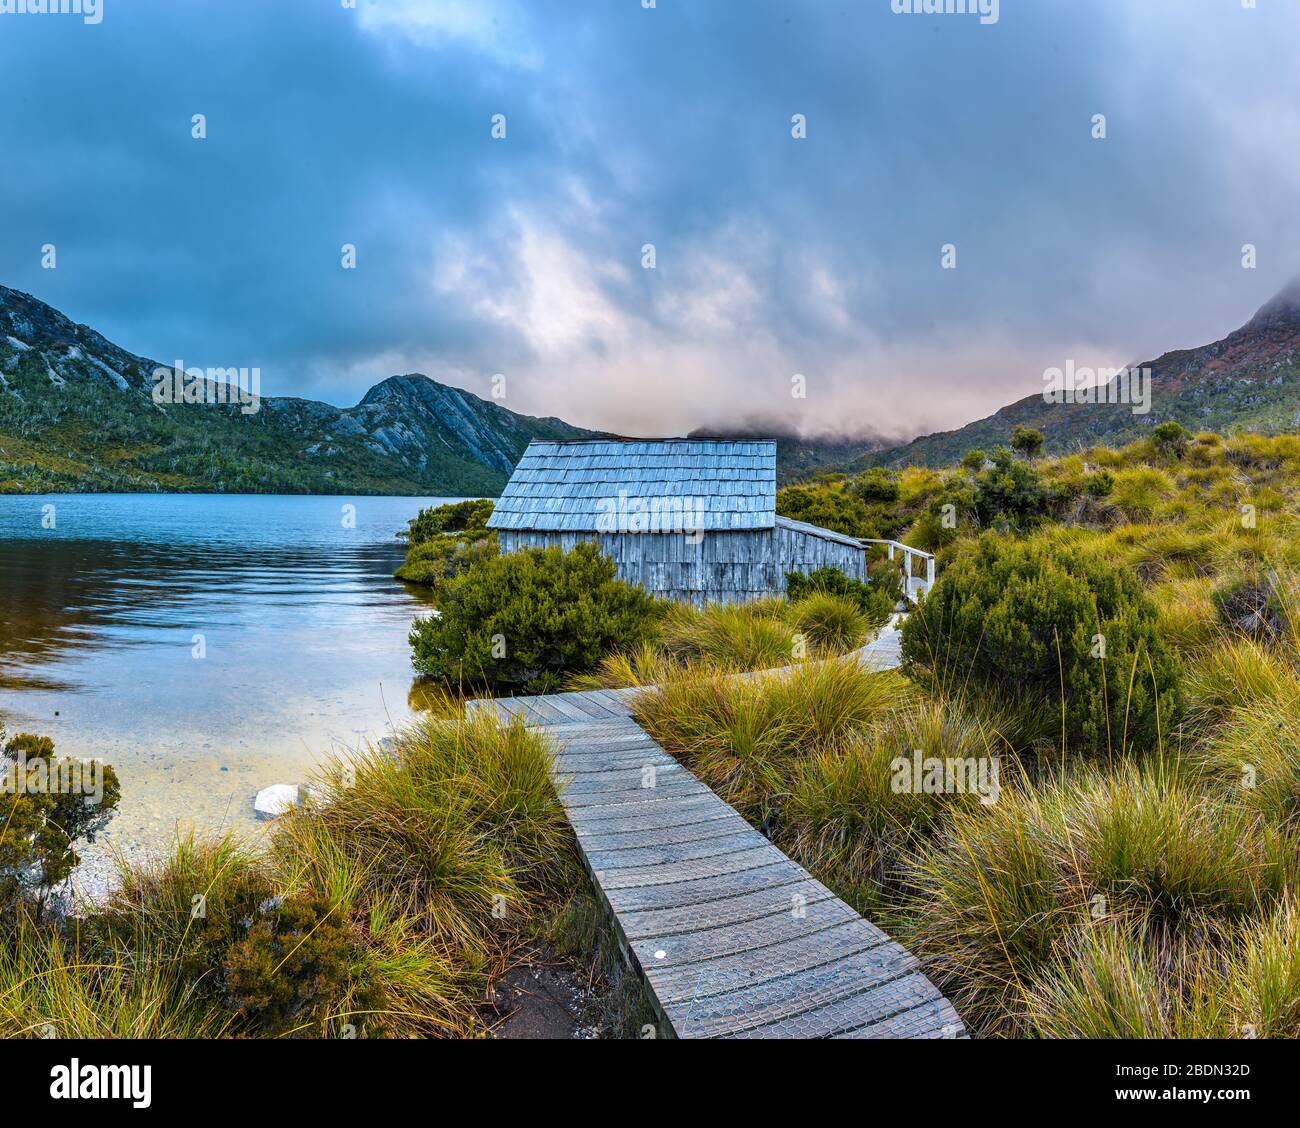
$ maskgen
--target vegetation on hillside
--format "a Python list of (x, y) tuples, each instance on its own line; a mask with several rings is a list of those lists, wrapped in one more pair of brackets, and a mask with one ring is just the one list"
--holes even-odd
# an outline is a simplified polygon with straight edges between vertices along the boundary
[[(889, 449), (870, 452), (846, 466), (850, 471), (864, 467), (951, 466), (974, 450), (990, 450), (1002, 444), (1015, 448), (1016, 436), (1040, 435), (1041, 442), (1024, 453), (1061, 455), (1091, 447), (1115, 447), (1151, 436), (1162, 427), (1236, 434), (1287, 434), (1300, 425), (1300, 290), (1293, 282), (1262, 308), (1252, 320), (1222, 340), (1196, 348), (1173, 351), (1157, 359), (1115, 377), (1104, 368), (1075, 383), (1057, 371), (1055, 384), (956, 430), (927, 435)], [(1099, 390), (1092, 387), (1093, 375), (1102, 383)]]
[[(260, 396), (260, 379), (249, 370), (220, 369), (202, 374), (208, 381), (184, 379), (179, 397), (174, 385), (155, 403), (157, 362), (130, 353), (33, 297), (0, 284), (0, 493), (133, 491), (477, 496), (497, 494), (531, 438), (568, 438), (589, 434), (560, 420), (522, 416), (499, 404), (416, 375), (393, 376), (372, 387), (357, 406), (344, 408), (300, 398)], [(230, 394), (232, 380), (243, 380), (244, 399)]]
[(908, 469), (883, 479), (828, 476), (782, 494), (809, 511), (848, 514), (840, 530), (856, 536), (885, 532), (940, 553), (939, 584), (904, 629), (905, 670), (878, 674), (837, 663), (805, 666), (792, 675), (745, 681), (687, 671), (639, 699), (639, 720), (656, 738), (797, 859), (913, 950), (977, 1035), (1064, 1037), (1300, 1037), (1300, 749), (1300, 616), (1300, 436), (1219, 436), (1164, 426), (1139, 443), (1040, 461), (1031, 435), (1013, 451), (976, 452), (950, 471)]

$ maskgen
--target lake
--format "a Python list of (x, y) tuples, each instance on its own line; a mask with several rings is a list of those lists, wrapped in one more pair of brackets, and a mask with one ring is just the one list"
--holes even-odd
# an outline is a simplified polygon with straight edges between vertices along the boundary
[(187, 495), (0, 495), (0, 719), (9, 731), (50, 735), (60, 754), (105, 759), (118, 770), (124, 795), (105, 842), (131, 851), (168, 839), (177, 825), (207, 829), (252, 828), (254, 793), (269, 784), (301, 782), (325, 755), (380, 738), (411, 719), (409, 625), (426, 607), (415, 589), (391, 578), (404, 553), (395, 535), (420, 509), (456, 499)]

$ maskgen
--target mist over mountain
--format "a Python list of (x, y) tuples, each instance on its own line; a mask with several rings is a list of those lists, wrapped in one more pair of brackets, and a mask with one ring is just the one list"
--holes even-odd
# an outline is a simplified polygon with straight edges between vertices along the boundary
[(866, 466), (949, 465), (969, 451), (1007, 445), (1016, 426), (1032, 427), (1044, 433), (1046, 453), (1059, 454), (1096, 445), (1119, 445), (1140, 437), (1161, 422), (1175, 420), (1192, 432), (1209, 430), (1227, 433), (1240, 430), (1267, 432), (1300, 429), (1300, 280), (1296, 279), (1269, 301), (1243, 326), (1217, 342), (1169, 353), (1132, 367), (1150, 370), (1150, 411), (1136, 414), (1131, 403), (1047, 403), (1042, 394), (1027, 397), (959, 429), (928, 435), (850, 462), (850, 470)]

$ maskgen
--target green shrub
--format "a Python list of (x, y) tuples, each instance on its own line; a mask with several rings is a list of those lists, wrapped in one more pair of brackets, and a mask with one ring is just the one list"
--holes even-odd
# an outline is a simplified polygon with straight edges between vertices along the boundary
[(833, 567), (819, 569), (808, 575), (797, 572), (786, 573), (787, 595), (791, 602), (797, 604), (816, 594), (839, 596), (855, 603), (870, 628), (878, 627), (888, 621), (898, 600), (903, 597), (896, 566), (886, 563), (874, 571), (871, 584), (854, 579)]
[(869, 505), (892, 505), (899, 501), (901, 491), (895, 476), (887, 470), (874, 468), (853, 479), (849, 487), (852, 494)]
[(1018, 425), (1014, 430), (1010, 442), (1011, 448), (1029, 458), (1036, 458), (1041, 451), (1045, 441), (1044, 435), (1034, 428)]
[(49, 738), (24, 733), (7, 740), (0, 749), (0, 909), (27, 895), (35, 895), (42, 903), (49, 890), (65, 881), (79, 862), (76, 846), (81, 840), (92, 841), (114, 815), (122, 792), (113, 767), (54, 756), (54, 744)]
[(455, 535), (438, 535), (413, 545), (409, 550), (405, 561), (395, 574), (396, 578), (411, 583), (431, 586), (436, 589), (445, 582), (465, 573), (477, 563), (498, 554), (499, 548), (495, 534), (489, 533), (472, 542)]
[(868, 505), (859, 497), (848, 491), (842, 483), (821, 483), (783, 487), (777, 494), (777, 512), (783, 516), (818, 526), (847, 536), (872, 537), (879, 535), (879, 527)]
[(406, 540), (412, 548), (437, 537), (449, 534), (461, 534), (461, 539), (475, 539), (487, 534), (486, 524), (494, 512), (494, 502), (487, 499), (465, 501), (423, 510), (409, 522), (407, 529), (399, 532), (398, 537)]
[(359, 946), (351, 937), (346, 920), (328, 903), (316, 895), (300, 895), (286, 899), (276, 899), (262, 907), (243, 938), (227, 952), (223, 968), (233, 1010), (257, 1023), (265, 1033), (293, 1033), (301, 1026), (315, 1028), (319, 1011), (337, 1006), (344, 998), (348, 1009), (369, 1015), (384, 1004), (376, 981), (353, 984), (353, 965), (359, 960)]
[(1062, 740), (1083, 753), (1152, 746), (1179, 720), (1181, 701), (1178, 667), (1157, 633), (1158, 611), (1133, 577), (1085, 554), (1036, 542), (1011, 542), (988, 533), (947, 567), (923, 605), (904, 625), (902, 644), (904, 662), (912, 672), (934, 683), (990, 690), (999, 698), (1012, 701), (1026, 697), (1056, 702)]
[(398, 536), (408, 541), (407, 558), (395, 574), (397, 578), (413, 584), (436, 586), (463, 573), (481, 560), (498, 552), (496, 536), (485, 527), (495, 509), (491, 500), (471, 500), (421, 511)]
[(992, 456), (992, 466), (976, 475), (973, 502), (981, 527), (988, 528), (1003, 525), (1015, 530), (1027, 530), (1056, 513), (1061, 499), (1059, 492), (1045, 481), (1033, 465), (1016, 459), (1004, 448), (998, 448)]
[(1167, 421), (1156, 426), (1152, 433), (1152, 440), (1157, 449), (1163, 454), (1176, 458), (1181, 458), (1192, 435), (1176, 421)]
[(1091, 497), (1100, 499), (1108, 497), (1113, 493), (1115, 486), (1115, 479), (1113, 474), (1103, 469), (1086, 476), (1084, 484), (1085, 492)]
[(437, 610), (431, 616), (417, 620), (410, 634), (414, 666), (418, 674), (453, 685), (482, 686), (504, 691), (544, 693), (555, 689), (570, 675), (592, 672), (606, 655), (635, 647), (653, 632), (661, 613), (658, 603), (641, 588), (615, 579), (616, 565), (592, 544), (580, 544), (567, 554), (558, 548), (534, 549), (479, 560), (468, 571), (441, 584)]

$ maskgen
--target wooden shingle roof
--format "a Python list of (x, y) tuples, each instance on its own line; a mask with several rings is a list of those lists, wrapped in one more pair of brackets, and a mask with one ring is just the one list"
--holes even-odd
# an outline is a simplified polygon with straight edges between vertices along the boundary
[(670, 531), (674, 515), (686, 510), (696, 523), (686, 527), (705, 531), (767, 529), (775, 527), (776, 443), (770, 441), (694, 440), (596, 440), (575, 442), (533, 441), (522, 456), (489, 522), (489, 528), (520, 531), (589, 532), (607, 531), (611, 512), (635, 513), (640, 504), (664, 526), (653, 524), (641, 531)]

